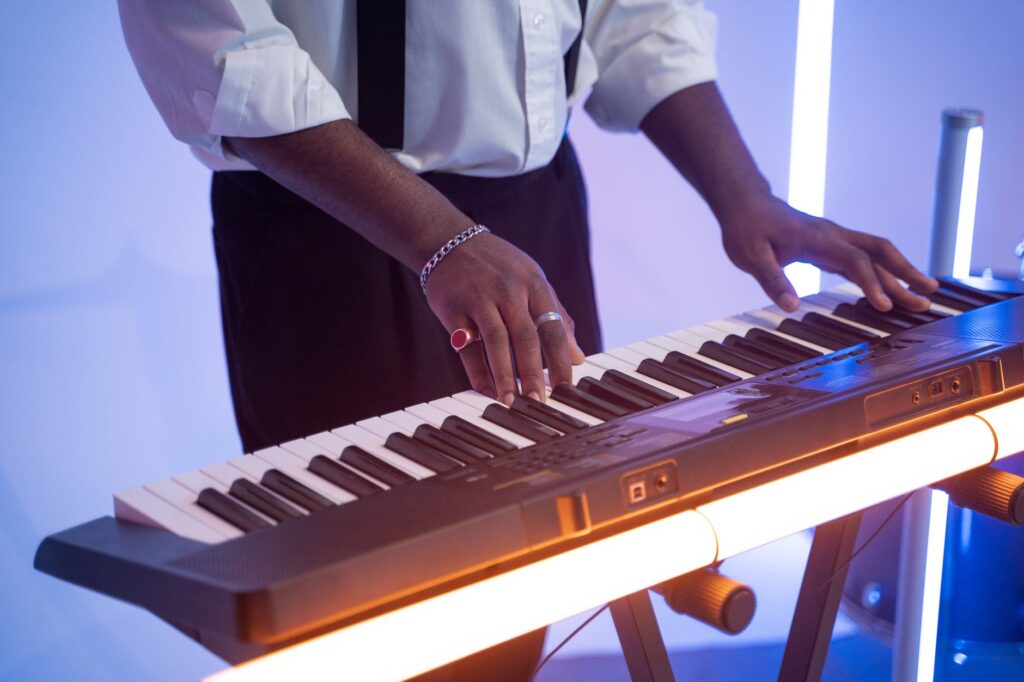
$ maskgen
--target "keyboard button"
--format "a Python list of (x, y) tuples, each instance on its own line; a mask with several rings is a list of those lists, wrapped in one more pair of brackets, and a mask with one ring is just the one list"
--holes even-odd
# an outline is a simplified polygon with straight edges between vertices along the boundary
[(383, 488), (360, 476), (326, 455), (321, 454), (313, 457), (308, 464), (308, 470), (326, 480), (358, 497), (364, 497), (383, 490)]
[(393, 487), (416, 479), (403, 471), (380, 459), (356, 445), (352, 445), (345, 448), (339, 457), (340, 461), (359, 472), (388, 486)]
[(243, 502), (270, 518), (279, 523), (292, 518), (298, 518), (306, 514), (247, 478), (239, 478), (234, 481), (229, 488), (229, 495)]
[(516, 396), (511, 406), (512, 411), (566, 434), (576, 432), (588, 427), (587, 423), (563, 412), (549, 404), (542, 403), (526, 396)]
[(197, 505), (205, 509), (243, 532), (247, 533), (266, 528), (272, 525), (263, 518), (257, 515), (238, 502), (232, 499), (220, 491), (211, 487), (199, 491), (197, 499)]

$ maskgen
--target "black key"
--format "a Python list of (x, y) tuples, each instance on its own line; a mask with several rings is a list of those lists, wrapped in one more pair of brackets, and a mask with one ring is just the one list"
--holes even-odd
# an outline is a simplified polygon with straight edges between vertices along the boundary
[(755, 361), (717, 342), (708, 340), (699, 349), (700, 354), (741, 370), (755, 375), (764, 373), (776, 368), (767, 364)]
[(761, 357), (778, 363), (782, 366), (805, 361), (807, 358), (801, 354), (793, 353), (781, 348), (752, 341), (734, 334), (730, 334), (722, 340), (723, 345), (732, 348), (741, 349), (757, 358)]
[(442, 424), (441, 429), (456, 436), (494, 456), (505, 454), (517, 450), (517, 446), (498, 436), (456, 415), (446, 417)]
[(444, 472), (461, 466), (461, 462), (452, 459), (431, 447), (413, 439), (404, 433), (397, 432), (388, 436), (385, 442), (385, 447), (404, 456), (420, 465), (438, 473)]
[(528, 439), (538, 442), (546, 442), (554, 440), (562, 436), (562, 433), (543, 424), (510, 410), (506, 406), (496, 403), (492, 403), (486, 407), (482, 414), (483, 418)]
[(278, 470), (271, 469), (266, 471), (261, 479), (262, 485), (308, 511), (313, 512), (333, 506), (333, 502), (316, 491)]
[(305, 515), (303, 512), (248, 479), (236, 479), (229, 488), (230, 495), (279, 523), (292, 518), (297, 518)]
[(602, 381), (610, 383), (630, 392), (650, 402), (659, 405), (677, 400), (677, 396), (616, 369), (609, 369), (601, 377)]
[(936, 292), (924, 295), (929, 299), (944, 306), (965, 312), (984, 305), (984, 303), (980, 303), (975, 299), (969, 298), (955, 292), (944, 286), (941, 286)]
[(877, 311), (866, 298), (861, 298), (854, 304), (856, 308), (879, 314), (885, 319), (889, 319), (897, 324), (902, 323), (917, 326), (939, 320), (949, 316), (935, 311), (915, 312), (896, 306), (885, 312)]
[(951, 279), (942, 279), (940, 282), (940, 287), (957, 293), (984, 301), (987, 304), (997, 303), (1010, 298), (1014, 298), (1018, 294), (999, 292), (992, 292), (974, 288)]
[(769, 351), (762, 351), (745, 339), (734, 334), (729, 334), (718, 343), (726, 349), (726, 350), (748, 360), (776, 369), (793, 363), (793, 361), (778, 357)]
[(687, 376), (709, 382), (717, 386), (723, 386), (740, 381), (740, 377), (704, 362), (699, 359), (677, 351), (670, 351), (662, 361), (665, 366)]
[(891, 333), (897, 333), (911, 329), (914, 325), (880, 315), (877, 311), (857, 307), (847, 303), (842, 303), (837, 306), (832, 313), (838, 317), (854, 321)]
[(492, 454), (480, 448), (449, 432), (437, 428), (429, 424), (422, 424), (416, 428), (413, 437), (450, 457), (467, 465), (477, 461), (491, 458)]
[(837, 334), (852, 338), (854, 343), (875, 340), (881, 337), (878, 334), (847, 324), (815, 312), (809, 312), (802, 319), (803, 322), (818, 326), (827, 330), (832, 330)]
[(819, 357), (824, 354), (814, 349), (794, 342), (790, 340), (768, 331), (757, 327), (753, 327), (746, 332), (746, 339), (802, 356), (800, 360), (806, 360)]
[(576, 384), (579, 389), (594, 397), (607, 401), (620, 407), (631, 413), (654, 407), (654, 403), (647, 401), (621, 389), (613, 385), (606, 384), (592, 377), (584, 377)]
[(616, 405), (590, 395), (571, 384), (563, 383), (554, 387), (551, 394), (556, 400), (605, 421), (618, 417), (628, 415), (628, 411)]
[(247, 533), (264, 528), (271, 527), (270, 523), (247, 508), (216, 489), (207, 488), (198, 493), (197, 504), (226, 522)]
[(778, 330), (791, 336), (834, 350), (838, 350), (844, 348), (850, 344), (844, 342), (837, 339), (833, 336), (822, 333), (820, 329), (813, 328), (808, 325), (802, 325), (796, 320), (787, 318), (778, 325)]
[(307, 466), (308, 470), (324, 479), (358, 497), (364, 497), (383, 490), (380, 486), (363, 478), (327, 456), (322, 454), (313, 457)]
[(361, 473), (365, 474), (391, 487), (399, 485), (417, 479), (385, 461), (354, 445), (345, 448), (339, 458), (343, 463), (347, 464)]
[(687, 376), (653, 359), (649, 358), (642, 361), (638, 367), (637, 372), (644, 375), (662, 382), (684, 391), (695, 394), (717, 388), (716, 384), (697, 378)]
[(527, 396), (518, 396), (513, 399), (511, 410), (528, 418), (564, 433), (572, 433), (587, 428), (588, 424), (555, 408), (548, 404), (542, 403)]

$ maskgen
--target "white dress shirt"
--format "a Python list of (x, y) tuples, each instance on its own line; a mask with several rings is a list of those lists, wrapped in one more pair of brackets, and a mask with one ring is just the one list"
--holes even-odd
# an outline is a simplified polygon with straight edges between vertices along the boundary
[[(127, 45), (148, 92), (173, 135), (190, 146), (203, 163), (214, 170), (249, 169), (253, 166), (223, 150), (221, 137), (259, 137), (283, 134), (342, 119), (358, 119), (355, 0), (118, 0)], [(398, 160), (415, 172), (435, 170), (490, 177), (519, 174), (548, 164), (560, 144), (572, 102), (567, 102), (562, 59), (580, 31), (579, 0), (407, 0), (404, 149), (391, 151)], [(698, 0), (590, 0), (573, 99), (592, 88), (584, 108), (605, 129), (632, 131), (655, 105), (678, 90), (716, 78), (714, 57), (715, 19)]]

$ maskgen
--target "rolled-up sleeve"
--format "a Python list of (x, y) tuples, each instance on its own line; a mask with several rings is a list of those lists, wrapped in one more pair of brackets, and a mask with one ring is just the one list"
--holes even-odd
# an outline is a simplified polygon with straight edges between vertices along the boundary
[(234, 159), (222, 148), (221, 137), (263, 137), (287, 133), (350, 117), (336, 89), (330, 84), (286, 26), (277, 21), (266, 0), (119, 0), (120, 17), (127, 46), (147, 91), (174, 137), (192, 146), (201, 157), (209, 155), (229, 161)]
[(586, 110), (601, 127), (611, 130), (635, 131), (647, 113), (668, 96), (693, 85), (714, 80), (717, 76), (714, 53), (717, 22), (715, 16), (705, 9), (702, 0), (606, 0), (597, 5), (588, 17), (584, 43), (596, 62), (598, 74), (593, 90), (585, 105)]

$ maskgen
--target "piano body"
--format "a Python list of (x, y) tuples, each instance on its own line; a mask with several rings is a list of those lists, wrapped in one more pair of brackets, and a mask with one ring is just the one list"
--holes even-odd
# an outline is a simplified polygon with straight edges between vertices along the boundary
[[(114, 495), (116, 518), (103, 517), (45, 538), (34, 565), (48, 574), (149, 609), (234, 664), (300, 642), (349, 641), (346, 656), (357, 657), (387, 632), (418, 632), (415, 660), (374, 669), (382, 679), (424, 671), (473, 650), (445, 649), (441, 640), (465, 637), (477, 649), (799, 530), (1024, 450), (1024, 302), (1011, 291), (987, 291), (946, 280), (928, 313), (874, 312), (852, 285), (806, 298), (795, 315), (769, 307), (600, 353), (575, 370), (575, 386), (554, 387), (544, 405), (521, 398), (509, 409), (471, 391), (336, 429)], [(479, 621), (453, 622), (490, 615), (500, 599), (505, 628), (489, 635)], [(291, 649), (260, 660), (292, 665)], [(442, 635), (428, 625), (449, 613)], [(871, 471), (870, 484), (853, 480)]]

